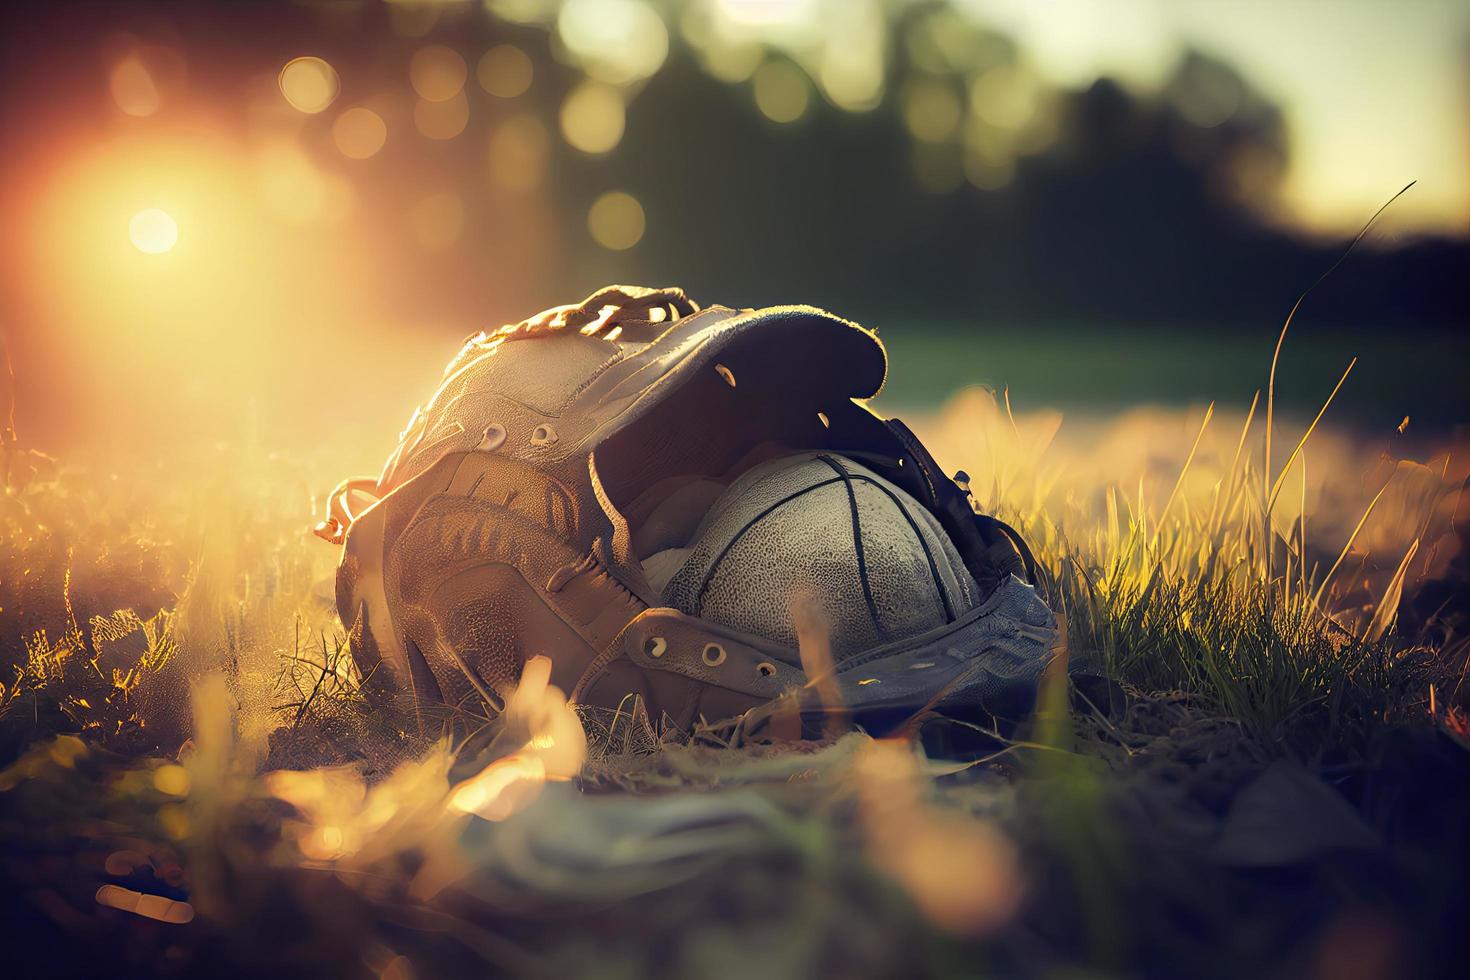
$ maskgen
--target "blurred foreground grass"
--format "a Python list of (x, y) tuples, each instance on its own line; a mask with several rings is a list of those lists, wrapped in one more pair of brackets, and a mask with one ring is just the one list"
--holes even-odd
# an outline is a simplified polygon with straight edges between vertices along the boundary
[(933, 717), (913, 743), (835, 732), (824, 743), (728, 745), (725, 731), (663, 732), (638, 713), (588, 718), (530, 677), (502, 717), (481, 725), (461, 714), (429, 733), (361, 697), (330, 606), (334, 550), (307, 536), (317, 473), (245, 446), (116, 475), (30, 456), (13, 458), (0, 522), (7, 544), (0, 570), (0, 866), (5, 880), (7, 955), (23, 975), (518, 976), (1439, 976), (1464, 959), (1470, 746), (1465, 714), (1467, 512), (1464, 453), (1446, 442), (1410, 461), (1397, 435), (1319, 429), (1294, 453), (1305, 426), (1277, 420), (1270, 475), (1264, 472), (1261, 412), (1147, 411), (1100, 421), (1018, 410), (972, 389), (917, 427), (945, 465), (966, 470), (979, 503), (1017, 525), (1037, 549), (1073, 662), (1087, 662), (1121, 685), (1127, 704), (1094, 705), (1053, 675), (1032, 718), (1005, 732)]

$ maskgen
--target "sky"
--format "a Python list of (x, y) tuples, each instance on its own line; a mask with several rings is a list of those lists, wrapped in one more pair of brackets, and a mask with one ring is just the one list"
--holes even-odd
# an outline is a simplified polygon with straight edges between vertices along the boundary
[(1310, 231), (1338, 236), (1357, 227), (1396, 191), (1413, 179), (1419, 184), (1393, 208), (1395, 228), (1470, 234), (1470, 2), (1450, 0), (1229, 0), (958, 0), (1016, 36), (1041, 71), (1058, 82), (1084, 86), (1101, 73), (1144, 87), (1161, 81), (1186, 45), (1228, 60), (1287, 113), (1292, 150), (1283, 201), (1293, 222)]

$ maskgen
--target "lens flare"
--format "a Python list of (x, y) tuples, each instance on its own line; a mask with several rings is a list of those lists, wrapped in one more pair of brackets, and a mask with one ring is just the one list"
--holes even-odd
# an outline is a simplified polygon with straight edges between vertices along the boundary
[(161, 209), (147, 209), (134, 214), (129, 225), (129, 235), (134, 246), (146, 254), (162, 254), (172, 249), (178, 241), (178, 228), (173, 218)]

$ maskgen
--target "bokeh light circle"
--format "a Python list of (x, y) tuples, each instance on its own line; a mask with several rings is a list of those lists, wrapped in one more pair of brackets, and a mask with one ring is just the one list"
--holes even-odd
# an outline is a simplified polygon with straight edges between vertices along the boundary
[(775, 122), (784, 124), (795, 122), (804, 116), (808, 110), (810, 101), (810, 86), (806, 76), (799, 68), (787, 61), (776, 60), (766, 62), (755, 72), (752, 81), (754, 95), (757, 106), (766, 117)]
[(416, 51), (410, 60), (410, 82), (415, 92), (423, 99), (430, 102), (442, 102), (450, 100), (461, 93), (467, 76), (467, 69), (463, 57), (456, 51), (446, 46), (437, 44), (423, 47)]
[(152, 208), (137, 212), (129, 222), (129, 237), (135, 247), (146, 254), (162, 254), (172, 249), (178, 241), (178, 230), (176, 222), (168, 213), (160, 209)]
[(374, 156), (384, 145), (387, 135), (387, 126), (379, 114), (365, 107), (358, 106), (347, 109), (337, 117), (332, 126), (333, 139), (340, 152), (349, 158), (361, 160)]
[(622, 191), (610, 191), (598, 197), (589, 210), (587, 221), (589, 232), (594, 240), (603, 247), (615, 251), (622, 251), (631, 248), (641, 240), (646, 228), (646, 217), (640, 202), (630, 194)]
[(420, 99), (415, 103), (413, 116), (416, 128), (425, 137), (436, 140), (449, 140), (459, 135), (467, 126), (469, 115), (469, 103), (462, 90), (447, 100), (439, 101)]
[(335, 70), (323, 59), (312, 56), (294, 58), (284, 66), (278, 77), (278, 85), (287, 102), (302, 113), (315, 114), (325, 110), (335, 99), (340, 89), (340, 81)]
[(480, 85), (488, 94), (501, 98), (514, 98), (524, 93), (530, 88), (534, 74), (533, 62), (525, 52), (513, 45), (506, 44), (493, 47), (486, 51), (477, 64), (476, 74)]
[(902, 101), (902, 114), (905, 125), (913, 136), (920, 141), (938, 143), (951, 140), (958, 130), (963, 114), (963, 108), (958, 96), (951, 86), (940, 80), (925, 80), (912, 83), (904, 89)]
[(598, 155), (610, 152), (621, 141), (625, 126), (625, 109), (622, 97), (613, 87), (590, 81), (577, 86), (567, 97), (561, 108), (560, 122), (563, 135), (569, 145), (587, 154)]
[(550, 137), (546, 128), (537, 117), (529, 113), (522, 113), (508, 119), (495, 130), (489, 141), (488, 160), (491, 178), (495, 184), (507, 190), (520, 192), (532, 190), (541, 184), (545, 174), (550, 150)]
[(557, 36), (575, 64), (590, 76), (611, 84), (628, 85), (653, 76), (663, 64), (669, 53), (669, 37), (663, 19), (651, 5), (643, 0), (568, 0), (560, 6), (556, 23)]
[(856, 112), (871, 110), (881, 104), (884, 83), (882, 58), (866, 59), (848, 56), (846, 52), (839, 51), (824, 57), (818, 77), (823, 93), (836, 105), (844, 110)]

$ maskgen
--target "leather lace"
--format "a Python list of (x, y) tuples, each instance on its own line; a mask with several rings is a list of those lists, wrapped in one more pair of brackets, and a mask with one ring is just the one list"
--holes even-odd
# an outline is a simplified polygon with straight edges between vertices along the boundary
[(483, 343), (503, 339), (508, 340), (539, 336), (566, 329), (574, 329), (586, 335), (599, 335), (613, 340), (625, 330), (633, 330), (654, 325), (664, 325), (700, 311), (701, 307), (679, 287), (654, 288), (637, 286), (615, 285), (602, 288), (579, 303), (553, 307), (518, 323), (504, 326), (493, 332), (478, 334), (472, 339)]
[[(702, 307), (678, 287), (651, 288), (642, 286), (612, 285), (598, 290), (579, 303), (554, 307), (519, 322), (471, 335), (445, 373), (451, 373), (468, 359), (507, 341), (535, 337), (569, 329), (614, 340), (626, 332), (644, 332), (651, 328), (662, 330), (670, 323), (699, 311)], [(316, 535), (333, 544), (342, 544), (355, 516), (352, 509), (352, 494), (362, 494), (378, 499), (377, 480), (371, 477), (354, 477), (343, 481), (328, 495), (325, 518), (312, 529)]]

